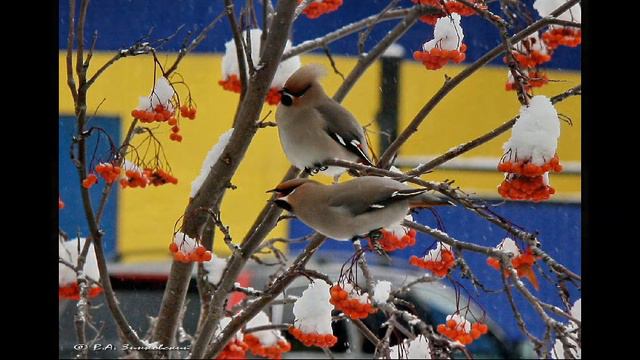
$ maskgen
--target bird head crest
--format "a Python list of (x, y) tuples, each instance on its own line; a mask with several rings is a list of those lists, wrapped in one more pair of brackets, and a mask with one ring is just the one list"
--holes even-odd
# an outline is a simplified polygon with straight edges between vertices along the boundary
[(302, 185), (310, 182), (317, 183), (316, 181), (309, 179), (303, 179), (297, 178), (299, 179), (294, 179), (283, 182), (279, 184), (273, 189), (266, 191), (269, 192), (275, 192), (277, 195), (277, 197), (282, 197), (286, 196), (290, 194), (297, 188)]
[(290, 94), (297, 97), (303, 95), (313, 82), (321, 77), (326, 75), (326, 69), (322, 65), (316, 64), (311, 64), (302, 67), (292, 74), (286, 82), (283, 89)]

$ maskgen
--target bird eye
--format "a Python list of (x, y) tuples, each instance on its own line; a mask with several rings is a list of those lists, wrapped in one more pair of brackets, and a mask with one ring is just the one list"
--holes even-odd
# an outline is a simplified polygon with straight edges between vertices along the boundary
[(283, 92), (281, 97), (281, 101), (283, 105), (287, 106), (291, 106), (293, 102), (293, 97), (289, 94), (285, 92)]

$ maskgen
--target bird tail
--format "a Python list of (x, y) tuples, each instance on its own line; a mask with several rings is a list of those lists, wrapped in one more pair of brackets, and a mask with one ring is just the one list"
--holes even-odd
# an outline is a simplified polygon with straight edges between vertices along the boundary
[(443, 196), (438, 195), (431, 193), (423, 193), (418, 196), (412, 198), (409, 203), (411, 209), (422, 208), (427, 208), (435, 206), (456, 205), (448, 199)]

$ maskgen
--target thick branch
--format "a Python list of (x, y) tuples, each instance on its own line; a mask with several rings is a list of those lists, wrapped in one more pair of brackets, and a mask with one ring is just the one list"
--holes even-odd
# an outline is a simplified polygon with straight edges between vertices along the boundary
[[(278, 66), (288, 35), (297, 1), (293, 0), (282, 0), (278, 3), (265, 48), (264, 56), (260, 59), (255, 76), (251, 76), (251, 95), (243, 98), (237, 113), (233, 135), (218, 160), (212, 168), (202, 186), (185, 211), (184, 232), (193, 237), (197, 236), (200, 226), (206, 221), (207, 217), (196, 213), (192, 210), (202, 208), (216, 208), (220, 202), (227, 184), (229, 183), (258, 128), (257, 121), (271, 82)], [(165, 292), (157, 328), (156, 339), (173, 339), (175, 332), (175, 319), (170, 313), (172, 309), (167, 306), (170, 302), (182, 303), (185, 295), (183, 291), (175, 294)], [(192, 348), (192, 358), (201, 358), (219, 320), (219, 316), (211, 316), (213, 312), (219, 312), (220, 305), (215, 300), (221, 296), (214, 295), (209, 314), (201, 333)], [(184, 282), (188, 281), (191, 265), (186, 268), (172, 271), (169, 282)], [(221, 285), (216, 293), (224, 289)]]
[(69, 87), (75, 104), (77, 101), (77, 91), (75, 82), (73, 74), (73, 57), (72, 53), (75, 34), (74, 30), (75, 20), (75, 0), (69, 0), (70, 12), (68, 22), (69, 20), (69, 30), (67, 45), (66, 65), (67, 73), (67, 83)]

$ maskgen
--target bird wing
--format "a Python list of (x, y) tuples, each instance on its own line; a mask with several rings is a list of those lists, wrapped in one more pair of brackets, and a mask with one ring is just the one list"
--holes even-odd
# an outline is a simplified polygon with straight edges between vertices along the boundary
[(390, 186), (380, 186), (380, 184), (366, 183), (358, 184), (358, 192), (353, 189), (345, 188), (335, 192), (329, 201), (329, 205), (333, 207), (340, 207), (345, 209), (353, 216), (357, 216), (363, 214), (382, 210), (389, 205), (397, 202), (409, 199), (424, 193), (428, 189), (400, 189)]
[(325, 121), (325, 130), (330, 137), (340, 145), (358, 157), (369, 166), (373, 165), (369, 157), (367, 149), (367, 143), (362, 128), (350, 112), (336, 102), (329, 101), (315, 107)]

